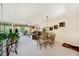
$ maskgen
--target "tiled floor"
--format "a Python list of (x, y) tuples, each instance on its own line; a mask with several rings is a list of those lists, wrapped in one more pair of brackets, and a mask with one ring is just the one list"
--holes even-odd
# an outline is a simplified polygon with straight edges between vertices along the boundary
[[(47, 49), (43, 48), (42, 47), (41, 51), (39, 47), (37, 47), (37, 42), (36, 41), (31, 39), (31, 37), (25, 36), (21, 36), (18, 44), (18, 50), (17, 48), (18, 52), (18, 56), (78, 56), (79, 54), (79, 53), (70, 49), (63, 47), (62, 48), (62, 43), (57, 41), (55, 42), (55, 46), (52, 47), (52, 48), (48, 46)], [(15, 53), (11, 52), (10, 55), (11, 56), (17, 56)], [(5, 51), (3, 55), (7, 55), (5, 53)]]

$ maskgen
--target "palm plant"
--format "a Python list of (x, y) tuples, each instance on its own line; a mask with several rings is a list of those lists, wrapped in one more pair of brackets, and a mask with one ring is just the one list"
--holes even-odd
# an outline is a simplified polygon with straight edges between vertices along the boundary
[(4, 33), (0, 33), (0, 56), (2, 56), (3, 52), (3, 44), (6, 37), (6, 34)]
[(12, 43), (16, 41), (17, 37), (16, 33), (9, 33), (8, 36), (9, 40), (10, 39)]
[(3, 43), (1, 42), (7, 38), (7, 34), (4, 33), (0, 33), (0, 43)]

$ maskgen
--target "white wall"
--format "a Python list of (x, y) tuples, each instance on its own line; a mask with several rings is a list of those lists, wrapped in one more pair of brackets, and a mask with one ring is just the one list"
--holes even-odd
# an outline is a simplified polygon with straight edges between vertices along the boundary
[(52, 31), (56, 33), (56, 41), (59, 41), (63, 43), (66, 42), (72, 44), (79, 45), (79, 19), (78, 15), (74, 15), (72, 16), (64, 16), (63, 20), (60, 18), (57, 19), (57, 18), (53, 20), (49, 21), (49, 26), (53, 26), (54, 25), (59, 24), (59, 22), (65, 21), (65, 27), (61, 27), (60, 29), (60, 27), (57, 29), (55, 29)]

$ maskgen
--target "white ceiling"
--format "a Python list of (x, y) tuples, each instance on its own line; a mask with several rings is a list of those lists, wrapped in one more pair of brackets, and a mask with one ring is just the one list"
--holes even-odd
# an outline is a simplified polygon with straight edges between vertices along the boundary
[(55, 18), (55, 17), (59, 17), (65, 15), (77, 15), (79, 12), (79, 7), (78, 9), (79, 5), (79, 4), (69, 4), (55, 3), (39, 3), (33, 4), (35, 3), (30, 4), (28, 3), (24, 4), (23, 2), (23, 4), (19, 3), (15, 3), (17, 4), (13, 3), (15, 4), (11, 3), (9, 4), (3, 4), (3, 20), (6, 21), (19, 23), (32, 24), (37, 24), (44, 21), (46, 18), (46, 16), (49, 16), (49, 20)]

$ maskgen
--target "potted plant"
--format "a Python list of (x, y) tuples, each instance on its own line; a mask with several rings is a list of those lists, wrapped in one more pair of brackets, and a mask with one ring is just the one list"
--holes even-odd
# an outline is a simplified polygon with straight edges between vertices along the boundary
[(0, 46), (3, 42), (4, 38), (3, 33), (0, 33)]

